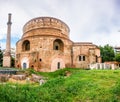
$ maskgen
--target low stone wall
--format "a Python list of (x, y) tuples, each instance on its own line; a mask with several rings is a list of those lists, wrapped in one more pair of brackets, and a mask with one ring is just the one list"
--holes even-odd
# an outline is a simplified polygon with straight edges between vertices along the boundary
[(19, 71), (17, 69), (7, 68), (0, 68), (0, 74), (15, 74)]

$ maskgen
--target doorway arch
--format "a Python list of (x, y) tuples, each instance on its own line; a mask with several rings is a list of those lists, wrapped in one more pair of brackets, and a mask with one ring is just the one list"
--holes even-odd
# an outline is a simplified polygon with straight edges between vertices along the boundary
[(51, 71), (54, 71), (60, 69), (65, 68), (65, 64), (62, 58), (56, 58), (52, 60), (51, 67)]
[(29, 59), (26, 57), (24, 57), (21, 61), (21, 63), (22, 69), (26, 69), (29, 68)]

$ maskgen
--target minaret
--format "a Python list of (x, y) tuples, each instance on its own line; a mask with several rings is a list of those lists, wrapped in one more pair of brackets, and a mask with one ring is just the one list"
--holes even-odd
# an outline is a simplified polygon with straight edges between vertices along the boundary
[(8, 16), (7, 30), (7, 35), (6, 44), (6, 48), (5, 52), (3, 56), (3, 67), (11, 67), (11, 23), (12, 25), (11, 18), (11, 13), (9, 13)]

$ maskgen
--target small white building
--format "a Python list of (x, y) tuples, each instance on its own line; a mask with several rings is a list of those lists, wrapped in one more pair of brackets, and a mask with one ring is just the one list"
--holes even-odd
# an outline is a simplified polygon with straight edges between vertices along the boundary
[(114, 52), (116, 53), (120, 53), (120, 47), (114, 47)]
[(98, 63), (90, 64), (89, 67), (90, 65), (90, 69), (114, 69), (112, 70), (120, 68), (120, 62), (114, 61), (108, 61), (110, 62)]

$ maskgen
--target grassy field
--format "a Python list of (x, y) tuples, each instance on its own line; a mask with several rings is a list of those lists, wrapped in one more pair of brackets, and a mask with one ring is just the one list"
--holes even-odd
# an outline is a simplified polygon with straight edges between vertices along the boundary
[[(119, 102), (120, 100), (120, 70), (83, 70), (71, 68), (64, 68), (66, 69), (59, 70), (55, 72), (48, 73), (36, 72), (32, 70), (29, 70), (26, 72), (33, 73), (44, 76), (47, 80), (48, 81), (44, 84), (40, 86), (39, 84), (35, 85), (27, 84), (23, 85), (17, 84), (11, 84), (9, 83), (0, 85), (0, 102)], [(69, 76), (66, 76), (66, 73), (69, 73)]]

